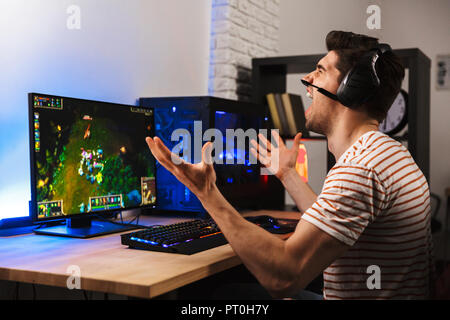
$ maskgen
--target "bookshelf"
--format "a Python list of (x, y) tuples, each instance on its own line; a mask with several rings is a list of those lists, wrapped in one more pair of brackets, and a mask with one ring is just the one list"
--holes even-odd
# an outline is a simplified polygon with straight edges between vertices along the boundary
[[(407, 140), (408, 149), (429, 182), (429, 165), (430, 125), (430, 73), (431, 61), (419, 48), (409, 48), (407, 49), (397, 49), (393, 51), (400, 57), (404, 66), (409, 71), (408, 86), (407, 92), (409, 96), (408, 111), (408, 132), (405, 139)], [(311, 55), (305, 55), (263, 58), (254, 58), (252, 61), (252, 102), (266, 106), (267, 114), (269, 114), (267, 105), (266, 94), (271, 93), (282, 93), (286, 92), (286, 78), (288, 74), (293, 74), (308, 73), (315, 69), (316, 63), (326, 54), (315, 54)], [(284, 207), (284, 198), (277, 194), (274, 197), (274, 207)], [(271, 183), (277, 184), (277, 193), (284, 193), (283, 186), (272, 176)], [(334, 157), (328, 152), (328, 158), (327, 165), (329, 170), (334, 164)], [(314, 139), (325, 139), (321, 137), (314, 137)]]

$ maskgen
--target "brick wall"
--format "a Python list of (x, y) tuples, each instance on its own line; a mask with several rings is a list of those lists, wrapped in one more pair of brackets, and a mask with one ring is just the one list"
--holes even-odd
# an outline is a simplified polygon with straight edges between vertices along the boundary
[(235, 100), (247, 101), (251, 99), (251, 76), (252, 58), (274, 56), (278, 55), (278, 34), (280, 25), (279, 12), (280, 0), (212, 0), (212, 14), (211, 33), (209, 78), (208, 89), (209, 95)]

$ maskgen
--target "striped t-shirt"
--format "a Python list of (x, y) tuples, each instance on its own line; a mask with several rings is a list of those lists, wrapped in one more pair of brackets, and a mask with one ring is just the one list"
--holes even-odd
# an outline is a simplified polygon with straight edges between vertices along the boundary
[(432, 245), (430, 225), (430, 197), (428, 183), (408, 151), (401, 143), (378, 131), (370, 131), (361, 136), (338, 160), (327, 176), (322, 191), (315, 202), (301, 217), (351, 247), (348, 251), (324, 270), (324, 299), (424, 299), (430, 296), (431, 273), (434, 269), (432, 263)]

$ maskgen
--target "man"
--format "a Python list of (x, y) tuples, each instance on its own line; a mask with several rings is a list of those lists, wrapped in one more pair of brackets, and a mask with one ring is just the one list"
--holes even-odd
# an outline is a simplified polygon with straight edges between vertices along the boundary
[[(295, 231), (288, 240), (283, 241), (259, 227), (246, 221), (226, 200), (215, 185), (216, 176), (211, 161), (212, 144), (208, 142), (202, 147), (202, 163), (175, 165), (170, 158), (176, 156), (169, 151), (158, 137), (146, 139), (150, 149), (158, 161), (171, 172), (195, 194), (218, 225), (234, 250), (248, 269), (269, 292), (274, 297), (280, 298), (294, 296), (322, 272), (324, 276), (324, 299), (387, 299), (428, 298), (430, 294), (431, 247), (429, 190), (426, 180), (409, 153), (401, 144), (378, 131), (378, 127), (399, 91), (405, 71), (392, 51), (384, 52), (375, 64), (380, 85), (363, 104), (350, 108), (324, 94), (322, 89), (335, 94), (343, 78), (368, 50), (377, 45), (377, 39), (348, 32), (334, 31), (327, 35), (328, 54), (319, 61), (315, 70), (303, 78), (312, 101), (306, 115), (306, 125), (309, 130), (326, 135), (329, 149), (336, 159), (336, 164), (328, 173), (321, 193), (317, 196), (294, 170), (301, 135), (297, 134), (292, 148), (288, 150), (275, 132), (277, 147), (262, 137), (258, 136), (269, 152), (279, 152), (279, 163), (275, 174), (281, 181), (303, 214)], [(266, 167), (271, 168), (270, 156), (261, 152), (261, 145), (252, 140), (252, 152)]]

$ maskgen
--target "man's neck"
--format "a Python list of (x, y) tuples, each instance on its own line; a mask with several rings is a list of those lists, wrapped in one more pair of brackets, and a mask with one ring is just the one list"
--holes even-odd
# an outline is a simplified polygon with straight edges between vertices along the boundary
[(328, 143), (328, 148), (330, 152), (334, 155), (336, 161), (340, 158), (345, 151), (352, 145), (364, 134), (370, 131), (378, 131), (378, 122), (371, 120), (362, 122), (344, 121), (340, 121), (336, 124), (331, 133), (327, 135)]

